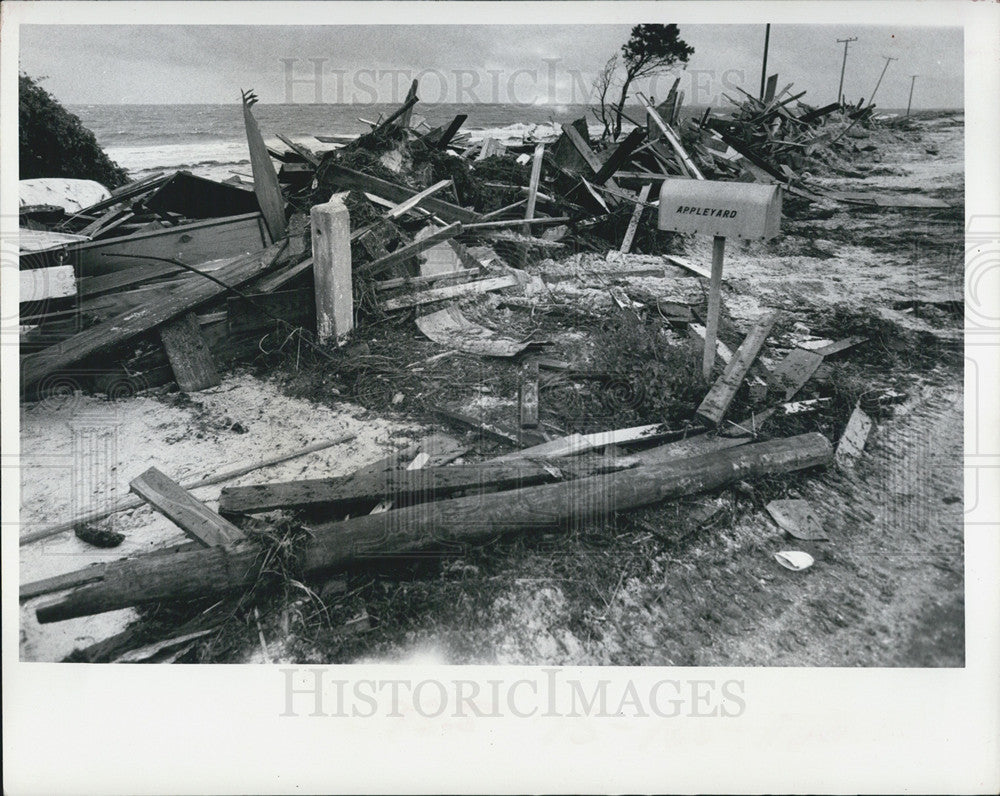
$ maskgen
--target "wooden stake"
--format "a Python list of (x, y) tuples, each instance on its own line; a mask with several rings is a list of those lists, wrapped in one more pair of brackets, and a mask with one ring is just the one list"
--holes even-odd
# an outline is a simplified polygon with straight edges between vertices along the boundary
[[(530, 222), (534, 217), (537, 194), (541, 171), (545, 147), (544, 143), (538, 143), (535, 148), (533, 163), (531, 172), (525, 217), (526, 222)], [(523, 235), (531, 236), (531, 227), (530, 223), (525, 223), (522, 229)]]
[(637, 202), (624, 237), (621, 244), (620, 249), (620, 253), (628, 253), (630, 250), (647, 200), (652, 187), (652, 184), (644, 184), (641, 189), (638, 202)]
[(710, 378), (714, 366), (721, 299), (721, 290), (725, 245), (725, 238), (721, 236), (715, 236), (713, 242), (713, 255), (709, 291), (705, 343), (703, 355), (703, 375), (706, 380)]

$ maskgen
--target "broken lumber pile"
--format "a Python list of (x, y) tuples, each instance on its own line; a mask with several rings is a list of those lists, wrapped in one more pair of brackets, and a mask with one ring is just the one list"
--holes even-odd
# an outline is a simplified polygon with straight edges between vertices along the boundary
[[(297, 559), (297, 566), (305, 576), (342, 569), (361, 558), (425, 549), (447, 541), (473, 541), (500, 532), (535, 531), (598, 518), (679, 496), (718, 488), (738, 480), (826, 465), (832, 457), (832, 446), (822, 434), (810, 433), (796, 437), (740, 446), (712, 453), (572, 481), (436, 501), (313, 526), (311, 540)], [(147, 555), (106, 565), (99, 578), (36, 610), (39, 622), (54, 622), (135, 605), (166, 600), (187, 600), (248, 589), (258, 580), (262, 552), (256, 544), (246, 543), (177, 552), (169, 555)]]

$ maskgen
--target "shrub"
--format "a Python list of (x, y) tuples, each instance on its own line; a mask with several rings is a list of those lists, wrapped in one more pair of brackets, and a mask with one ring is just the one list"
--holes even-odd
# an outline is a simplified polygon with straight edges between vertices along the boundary
[(120, 186), (129, 181), (127, 172), (108, 157), (98, 144), (93, 133), (84, 126), (78, 117), (68, 111), (30, 76), (21, 73), (19, 77), (19, 142), (21, 179), (59, 177), (94, 180), (111, 189)]

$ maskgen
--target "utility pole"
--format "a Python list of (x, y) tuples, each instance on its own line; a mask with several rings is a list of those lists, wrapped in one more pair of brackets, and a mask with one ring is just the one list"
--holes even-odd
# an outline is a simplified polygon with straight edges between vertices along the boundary
[(876, 85), (869, 100), (869, 104), (873, 104), (874, 102), (875, 95), (881, 83), (890, 62), (899, 59), (894, 57), (883, 56), (886, 60), (884, 67)]
[(909, 116), (912, 102), (913, 91), (914, 87), (915, 79), (918, 75), (911, 75), (911, 85), (906, 113), (906, 116)]
[(766, 76), (769, 43), (770, 23), (766, 24), (762, 66), (759, 97), (763, 100), (765, 92)]
[(853, 37), (841, 40), (839, 38), (836, 42), (844, 44), (844, 52), (837, 97), (838, 103), (842, 101), (842, 92), (844, 77), (846, 66), (846, 61), (849, 43), (857, 40), (857, 37)]

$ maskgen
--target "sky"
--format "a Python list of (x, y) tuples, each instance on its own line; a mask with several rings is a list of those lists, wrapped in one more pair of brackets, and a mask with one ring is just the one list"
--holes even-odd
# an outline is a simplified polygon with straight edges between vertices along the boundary
[[(421, 102), (505, 102), (567, 104), (586, 102), (596, 73), (629, 37), (630, 25), (549, 25), (235, 26), (207, 25), (25, 25), (20, 28), (20, 69), (33, 77), (44, 77), (43, 86), (65, 104), (226, 103), (238, 100), (240, 88), (254, 88), (262, 102), (401, 102), (412, 78), (419, 78)], [(779, 74), (778, 90), (791, 82), (795, 92), (807, 91), (802, 100), (818, 106), (835, 100), (844, 48), (836, 39), (858, 37), (850, 44), (843, 90), (850, 102), (871, 96), (886, 60), (893, 56), (875, 99), (880, 108), (906, 107), (912, 75), (917, 74), (913, 108), (961, 107), (963, 103), (963, 29), (858, 25), (771, 25), (768, 72)], [(723, 105), (722, 93), (739, 98), (736, 86), (755, 94), (759, 91), (764, 25), (681, 24), (680, 37), (696, 49), (685, 70), (678, 73), (689, 105)], [(638, 87), (655, 97), (664, 97), (673, 79), (661, 78)]]

